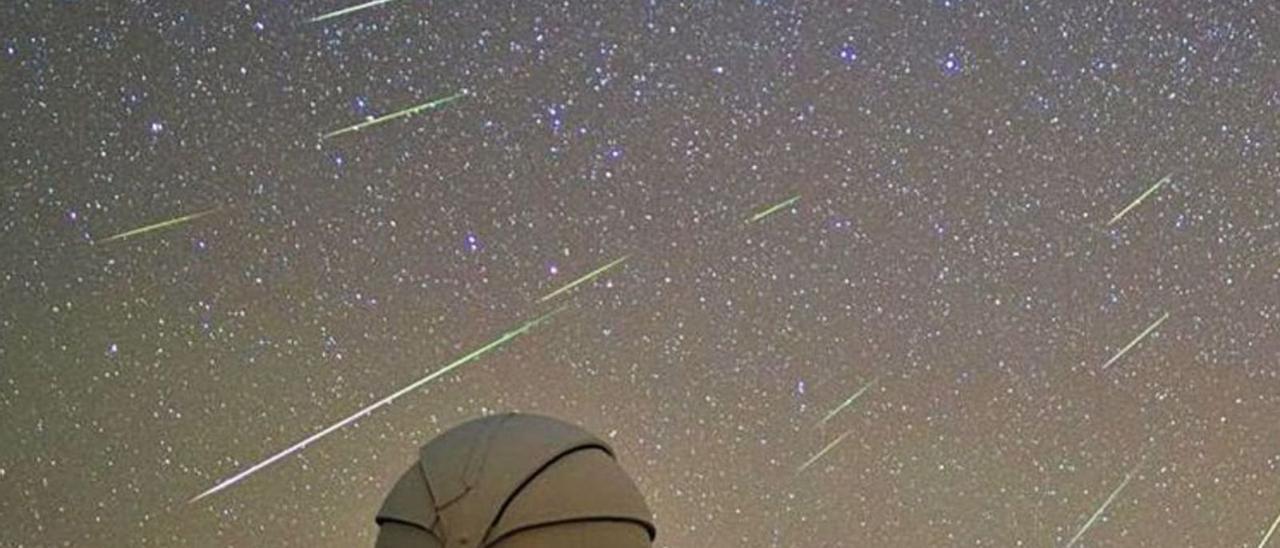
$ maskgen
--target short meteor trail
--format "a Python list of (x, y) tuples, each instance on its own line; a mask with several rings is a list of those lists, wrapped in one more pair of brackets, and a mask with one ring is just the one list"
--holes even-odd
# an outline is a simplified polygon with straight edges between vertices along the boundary
[(1114, 216), (1107, 224), (1107, 227), (1115, 223), (1132, 209), (1138, 205), (1157, 189), (1171, 180), (1172, 173), (1170, 173), (1153, 185), (1125, 208)]
[(819, 427), (824, 424), (844, 409), (853, 403), (865, 392), (876, 384), (877, 384), (879, 379), (876, 378), (866, 384), (858, 390), (844, 402), (821, 419), (818, 423)]
[(1142, 460), (1136, 465), (1126, 474), (1124, 479), (1121, 483), (1110, 495), (1083, 526), (1067, 544), (1065, 548), (1071, 548), (1092, 526), (1100, 516), (1127, 485), (1142, 464)]
[(800, 194), (786, 200), (752, 216), (745, 222), (748, 224), (756, 222), (774, 213), (779, 210), (789, 206), (798, 201), (801, 197)]
[(508, 332), (492, 342), (464, 356), (390, 395), (364, 408), (352, 415), (324, 429), (259, 463), (222, 481), (213, 487), (190, 499), (187, 504), (193, 503), (234, 485), (254, 473), (302, 449), (335, 431), (371, 413), (378, 408), (388, 405), (400, 397), (424, 385), (438, 377), (460, 366), (473, 360), (524, 333), (563, 310), (563, 306), (551, 312), (525, 323), (518, 328)]
[(797, 473), (802, 472), (841, 442), (850, 434), (854, 431), (851, 430), (846, 432), (833, 441), (803, 464), (797, 469)]
[(314, 23), (337, 17), (365, 9), (373, 7), (393, 1), (394, 0), (373, 0), (368, 2), (342, 9), (312, 18), (307, 22)]
[(1105, 370), (1145, 338), (1169, 317), (1169, 313), (1166, 312), (1158, 319), (1104, 364), (1101, 369)]
[(1261, 541), (1256, 548), (1264, 548), (1272, 536), (1280, 525), (1280, 514), (1278, 514), (1275, 520), (1272, 524), (1270, 528)]
[(412, 107), (398, 111), (394, 113), (371, 119), (361, 123), (357, 124), (328, 133), (322, 136), (322, 139), (327, 139), (366, 128), (399, 118), (412, 115), (422, 111), (435, 108), (456, 100), (467, 94), (464, 92), (460, 92), (449, 96), (437, 99)]
[(566, 292), (579, 285), (595, 278), (617, 265), (627, 260), (630, 257), (627, 255), (613, 261), (593, 271), (542, 297), (538, 302), (544, 302), (555, 297), (560, 294)]
[(189, 222), (216, 212), (219, 208), (212, 209), (187, 215), (120, 233), (109, 237), (100, 242), (105, 243), (130, 237), (172, 226)]

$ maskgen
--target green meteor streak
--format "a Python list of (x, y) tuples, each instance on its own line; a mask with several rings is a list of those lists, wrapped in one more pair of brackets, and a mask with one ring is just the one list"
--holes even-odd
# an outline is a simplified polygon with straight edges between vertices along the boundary
[(1070, 548), (1087, 532), (1120, 492), (1125, 488), (1143, 462), (1141, 461), (1129, 471), (1122, 482), (1109, 496), (1084, 525), (1068, 543), (1065, 548)]
[(829, 444), (803, 464), (798, 467), (797, 473), (802, 472), (832, 449), (846, 438), (853, 431), (851, 430), (840, 436)]
[(1157, 320), (1141, 333), (1127, 345), (1123, 348), (1103, 365), (1101, 369), (1105, 370), (1109, 367), (1145, 338), (1169, 317), (1169, 313), (1166, 312)]
[(388, 405), (400, 397), (426, 384), (440, 376), (460, 366), (476, 359), (482, 355), (527, 332), (534, 327), (546, 321), (567, 307), (563, 306), (533, 320), (526, 322), (519, 327), (506, 333), (499, 338), (481, 347), (409, 385), (278, 453), (219, 483), (213, 487), (190, 499), (187, 503), (193, 503), (227, 488), (244, 479), (250, 475), (302, 449), (328, 435), (384, 406)]
[(164, 228), (192, 221), (216, 212), (219, 208), (214, 208), (205, 211), (187, 215), (135, 229), (111, 236), (100, 242), (105, 243), (126, 238)]
[(368, 8), (373, 7), (393, 1), (394, 0), (373, 0), (362, 4), (353, 6), (312, 18), (308, 22), (314, 23), (341, 16)]
[(1114, 216), (1107, 224), (1108, 227), (1113, 224), (1148, 197), (1151, 194), (1161, 186), (1171, 180), (1172, 172), (1163, 178), (1151, 187), (1121, 211)]
[(595, 278), (602, 274), (606, 271), (628, 259), (629, 254), (613, 261), (579, 278), (541, 298), (538, 302), (544, 302), (555, 297), (560, 294), (566, 292), (579, 285)]
[(850, 405), (860, 397), (865, 392), (879, 382), (877, 377), (866, 384), (839, 406), (830, 412), (819, 421), (818, 424), (820, 426), (824, 424), (841, 411)]
[(412, 115), (422, 111), (435, 108), (456, 100), (467, 94), (464, 92), (460, 92), (453, 95), (433, 100), (429, 102), (425, 103), (373, 119), (328, 133), (322, 136), (322, 139), (327, 139), (366, 128), (399, 118)]
[(787, 200), (756, 214), (746, 221), (747, 224), (756, 222), (772, 214), (777, 211), (793, 204), (801, 198), (801, 195), (797, 195)]

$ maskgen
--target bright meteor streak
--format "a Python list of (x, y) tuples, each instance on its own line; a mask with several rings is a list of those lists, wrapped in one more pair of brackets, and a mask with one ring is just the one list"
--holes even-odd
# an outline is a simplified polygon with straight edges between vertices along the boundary
[(473, 360), (524, 333), (563, 310), (564, 306), (528, 322), (516, 329), (508, 332), (492, 342), (464, 356), (390, 395), (364, 408), (352, 415), (324, 429), (259, 463), (222, 481), (213, 487), (190, 499), (188, 503), (193, 503), (227, 488), (246, 478), (250, 475), (302, 449), (341, 428), (371, 413), (378, 408), (388, 405), (400, 397), (428, 383), (438, 377), (460, 366)]
[(101, 243), (105, 243), (141, 234), (192, 221), (216, 212), (219, 208), (215, 208), (205, 211), (187, 215), (135, 229), (111, 236), (101, 241)]
[(841, 435), (804, 463), (797, 469), (797, 473), (802, 472), (811, 465), (818, 460), (845, 439), (853, 431), (851, 430)]
[(1142, 464), (1142, 460), (1136, 465), (1126, 474), (1124, 479), (1121, 483), (1110, 495), (1076, 534), (1067, 544), (1065, 548), (1071, 548), (1092, 526), (1100, 516), (1108, 507), (1119, 493), (1124, 489)]
[(617, 265), (629, 259), (629, 255), (615, 260), (579, 278), (541, 298), (538, 302), (544, 302), (555, 297), (560, 294), (566, 292), (579, 285), (595, 278)]
[(435, 108), (456, 100), (466, 95), (465, 91), (453, 95), (441, 98), (419, 105), (376, 118), (322, 135), (322, 139), (327, 139), (366, 128), (399, 118), (412, 115), (422, 111)]
[(823, 425), (841, 411), (853, 403), (865, 392), (879, 382), (877, 377), (858, 390), (844, 402), (839, 406), (830, 412), (819, 421), (818, 425)]
[(756, 222), (774, 213), (779, 210), (789, 206), (798, 201), (801, 197), (799, 194), (789, 199), (754, 215), (745, 222), (748, 224)]
[(349, 7), (312, 18), (308, 22), (314, 23), (337, 17), (390, 2), (394, 0), (373, 0), (368, 2), (354, 6)]
[(1107, 227), (1115, 223), (1132, 209), (1138, 205), (1157, 189), (1171, 180), (1172, 172), (1156, 183), (1121, 211), (1114, 216), (1107, 224)]
[(1261, 541), (1256, 548), (1264, 548), (1272, 536), (1280, 525), (1280, 514), (1278, 514), (1275, 520), (1272, 524), (1270, 528)]
[(1101, 369), (1105, 370), (1124, 355), (1157, 328), (1170, 316), (1167, 311), (1157, 320), (1141, 333), (1127, 345), (1123, 348), (1103, 365)]

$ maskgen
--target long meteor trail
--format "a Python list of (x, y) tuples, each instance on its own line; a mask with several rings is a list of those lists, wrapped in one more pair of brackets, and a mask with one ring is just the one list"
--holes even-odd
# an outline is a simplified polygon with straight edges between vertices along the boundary
[(1171, 180), (1172, 173), (1170, 173), (1156, 183), (1121, 211), (1114, 216), (1107, 224), (1108, 227), (1116, 222), (1131, 210), (1143, 201), (1160, 187)]
[(850, 430), (841, 435), (804, 463), (797, 468), (797, 473), (802, 472), (807, 468), (818, 460), (846, 438), (850, 434), (854, 431)]
[(208, 210), (187, 215), (157, 223), (131, 230), (111, 236), (101, 241), (101, 243), (105, 243), (130, 237), (184, 223), (190, 222), (218, 211), (219, 207)]
[(459, 92), (452, 95), (438, 99), (386, 115), (368, 120), (354, 125), (330, 132), (322, 136), (322, 139), (327, 139), (348, 133), (353, 132), (399, 118), (412, 115), (422, 111), (439, 107), (463, 97), (467, 93), (463, 92)]
[(302, 449), (328, 435), (390, 403), (402, 396), (428, 383), (438, 377), (464, 364), (469, 362), (519, 336), (563, 310), (564, 306), (528, 322), (447, 365), (386, 397), (372, 404), (278, 453), (220, 482), (213, 487), (190, 499), (188, 505), (230, 487), (260, 470)]
[(1071, 548), (1092, 526), (1118, 495), (1127, 485), (1142, 464), (1142, 460), (1136, 465), (1126, 474), (1124, 479), (1121, 483), (1095, 512), (1068, 543), (1065, 548)]
[(339, 17), (351, 13), (373, 7), (393, 1), (394, 0), (373, 0), (368, 2), (342, 9), (312, 18), (308, 22), (313, 23), (322, 21), (333, 18)]
[(1256, 548), (1264, 548), (1275, 532), (1280, 524), (1280, 514), (1278, 514), (1275, 520), (1272, 524), (1270, 528), (1261, 541)]
[(765, 210), (755, 214), (750, 218), (745, 221), (748, 224), (756, 222), (774, 213), (779, 210), (789, 206), (798, 201), (801, 197), (800, 195), (796, 195), (782, 202), (772, 206)]
[(826, 415), (818, 423), (819, 427), (824, 424), (844, 409), (853, 403), (869, 389), (878, 383), (879, 378), (876, 378), (866, 384), (858, 390), (844, 402)]
[(607, 264), (581, 277), (558, 289), (542, 297), (538, 302), (544, 302), (572, 289), (577, 286), (593, 279), (599, 276), (608, 270), (628, 259), (630, 255), (626, 255)]
[(1105, 370), (1127, 353), (1131, 349), (1144, 339), (1169, 317), (1169, 313), (1166, 312), (1157, 320), (1141, 333), (1127, 345), (1118, 352), (1101, 367)]

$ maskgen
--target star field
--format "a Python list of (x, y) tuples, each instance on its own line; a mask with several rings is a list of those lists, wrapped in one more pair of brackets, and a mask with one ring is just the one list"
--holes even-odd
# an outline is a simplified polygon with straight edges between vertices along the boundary
[[(312, 22), (360, 1), (96, 2), (15, 0), (0, 5), (0, 397), (0, 546), (372, 546), (375, 508), (423, 442), (477, 415), (518, 410), (574, 421), (611, 441), (655, 512), (659, 547), (1054, 546), (1257, 547), (1280, 510), (1280, 32), (1280, 2), (906, 0), (877, 2), (457, 2), (397, 0)], [(192, 497), (560, 305), (565, 310), (476, 360), (202, 501)], [(457, 94), (457, 100), (346, 133), (333, 132)], [(627, 260), (548, 302), (539, 299), (623, 256)], [(753, 216), (794, 196), (800, 199), (752, 222)]]

